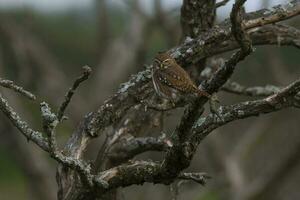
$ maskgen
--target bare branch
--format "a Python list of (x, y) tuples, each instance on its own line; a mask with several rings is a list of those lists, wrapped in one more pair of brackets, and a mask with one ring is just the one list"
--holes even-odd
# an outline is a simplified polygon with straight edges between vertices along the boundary
[(212, 130), (213, 130), (223, 125), (235, 120), (247, 118), (253, 116), (257, 116), (260, 114), (264, 114), (277, 111), (289, 107), (293, 107), (297, 101), (299, 103), (299, 99), (297, 98), (297, 94), (300, 90), (300, 78), (288, 86), (282, 89), (277, 93), (266, 98), (261, 100), (249, 101), (244, 102), (229, 106), (221, 106), (219, 109), (219, 114), (222, 116), (223, 120), (219, 120), (219, 119), (212, 115), (203, 118), (199, 118), (197, 123), (194, 126), (192, 131), (194, 135), (190, 139), (191, 143), (195, 144), (195, 140), (198, 145)]
[(95, 176), (94, 182), (98, 187), (99, 192), (107, 191), (119, 187), (124, 187), (130, 185), (137, 184), (141, 184), (145, 182), (159, 183), (163, 181), (162, 180), (159, 175), (160, 170), (160, 166), (158, 163), (147, 161), (137, 161), (125, 165), (121, 165), (102, 172)]
[(82, 67), (83, 71), (82, 75), (78, 77), (75, 81), (72, 86), (67, 93), (66, 93), (64, 102), (63, 102), (58, 110), (57, 115), (58, 121), (61, 121), (64, 115), (64, 113), (67, 107), (71, 100), (72, 96), (73, 96), (75, 91), (79, 86), (82, 82), (88, 79), (92, 71), (90, 67), (86, 66)]
[[(200, 98), (196, 100), (186, 109), (179, 125), (176, 129), (172, 139), (174, 144), (172, 148), (168, 151), (162, 166), (163, 170), (165, 170), (164, 175), (167, 177), (176, 177), (180, 171), (188, 167), (191, 160), (195, 152), (197, 146), (196, 141), (190, 145), (186, 143), (187, 139), (189, 138), (189, 134), (194, 124), (201, 115), (203, 111), (203, 105), (207, 102), (207, 98), (200, 97)], [(234, 35), (237, 41), (240, 45), (242, 49), (235, 53), (229, 60), (225, 62), (225, 65), (220, 68), (209, 81), (208, 83), (203, 83), (200, 87), (204, 88), (207, 92), (212, 93), (217, 92), (220, 87), (229, 79), (233, 72), (237, 63), (242, 60), (251, 53), (251, 42), (247, 36), (245, 31), (242, 26), (242, 22), (239, 13), (242, 6), (245, 0), (237, 1), (237, 2), (233, 7), (231, 14), (231, 17)]]
[(272, 24), (277, 22), (284, 17), (286, 19), (288, 19), (295, 16), (300, 14), (300, 7), (299, 0), (294, 0), (282, 6), (273, 7), (274, 11), (265, 14), (270, 16), (265, 16), (251, 20), (245, 22), (245, 28), (248, 29), (254, 28), (259, 26), (263, 26), (268, 24)]
[(31, 100), (36, 100), (36, 96), (30, 92), (26, 90), (22, 87), (17, 85), (12, 81), (3, 79), (0, 78), (0, 85), (3, 87), (11, 89), (16, 92), (19, 93), (28, 98)]
[[(138, 161), (131, 164), (119, 166), (105, 171), (96, 176), (92, 176), (90, 173), (90, 168), (80, 161), (72, 158), (62, 156), (62, 154), (58, 153), (56, 159), (63, 163), (65, 165), (80, 172), (83, 177), (87, 177), (89, 181), (95, 183), (100, 191), (107, 191), (114, 188), (134, 184), (140, 184), (144, 182), (163, 183), (168, 183), (168, 179), (162, 174), (161, 165), (153, 162)], [(208, 123), (211, 122), (215, 122), (216, 119), (211, 115), (207, 117), (205, 121), (193, 127), (193, 132), (201, 132), (201, 134), (194, 134), (198, 137), (192, 137), (190, 141), (195, 142), (195, 138), (199, 143), (199, 139), (203, 139), (203, 133), (206, 133), (221, 125), (230, 121), (255, 115), (274, 111), (287, 107), (291, 105), (289, 98), (295, 96), (300, 90), (300, 80), (297, 80), (296, 82), (281, 90), (279, 93), (265, 99), (256, 101), (243, 103), (232, 106), (222, 107), (220, 112), (226, 121), (217, 121), (217, 123)]]
[(296, 28), (290, 26), (279, 24), (273, 24), (275, 25), (270, 25), (262, 27), (249, 30), (250, 37), (255, 41), (254, 45), (273, 44), (279, 46), (284, 46), (288, 45), (293, 46), (299, 49), (300, 47), (300, 30)]
[(242, 20), (240, 15), (240, 10), (245, 2), (247, 1), (245, 0), (239, 0), (241, 1), (236, 1), (232, 9), (231, 15), (230, 16), (232, 24), (232, 32), (237, 42), (241, 48), (242, 49), (238, 51), (234, 54), (233, 54), (231, 58), (225, 62), (224, 66), (220, 67), (217, 71), (209, 81), (208, 84), (208, 88), (207, 88), (210, 93), (214, 93), (215, 92), (221, 87), (225, 84), (232, 74), (238, 62), (242, 61), (245, 57), (249, 55), (252, 51), (251, 41), (242, 24)]
[[(148, 96), (153, 91), (152, 84), (149, 82), (151, 78), (151, 69), (147, 69), (141, 72), (136, 75), (129, 81), (121, 85), (119, 92), (113, 97), (109, 99), (95, 112), (90, 116), (91, 120), (88, 122), (86, 132), (91, 136), (97, 136), (97, 133), (113, 123), (119, 119), (124, 115), (126, 111), (136, 103), (136, 99), (142, 99)], [(202, 34), (198, 38), (189, 40), (180, 46), (171, 50), (172, 54), (176, 59), (180, 63), (187, 63), (196, 62), (200, 59), (212, 55), (213, 51), (216, 51), (215, 45), (227, 40), (231, 37), (231, 31), (228, 29), (224, 29), (216, 27)], [(298, 2), (294, 1), (288, 5), (292, 5), (286, 9), (286, 12), (291, 12), (291, 10), (300, 10)], [(277, 7), (271, 10), (266, 16), (276, 15), (276, 10), (280, 9)], [(286, 19), (286, 15), (281, 16), (283, 17), (278, 17), (276, 20), (281, 21)], [(121, 98), (123, 101), (122, 107), (120, 102)], [(282, 5), (280, 8), (284, 7), (287, 5)], [(255, 24), (259, 27), (259, 22)], [(295, 16), (298, 13), (293, 12)], [(105, 118), (101, 117), (105, 115)]]
[[(216, 47), (223, 42), (226, 41), (232, 37), (232, 33), (229, 26), (229, 18), (217, 26), (214, 27), (208, 31), (201, 34), (198, 38), (194, 39), (190, 39), (186, 40), (184, 44), (178, 47), (171, 50), (170, 51), (177, 61), (183, 65), (189, 63), (197, 62), (197, 60), (213, 55), (215, 55), (218, 50)], [(244, 26), (245, 30), (250, 29), (264, 25), (271, 24), (287, 19), (291, 17), (299, 15), (300, 9), (300, 4), (299, 0), (295, 0), (286, 4), (275, 6), (269, 9), (265, 9), (251, 13), (245, 15), (245, 18), (252, 18), (245, 21)], [(277, 11), (281, 12), (283, 14), (278, 16)], [(264, 20), (265, 18), (270, 20)]]
[[(252, 50), (251, 43), (249, 36), (246, 32), (242, 20), (241, 15), (242, 15), (241, 11), (243, 4), (248, 0), (236, 0), (236, 2), (233, 6), (232, 11), (230, 15), (231, 22), (232, 26), (232, 33), (236, 40), (240, 46), (241, 47), (243, 56), (241, 57), (245, 57), (248, 54), (250, 54)], [(242, 59), (244, 58), (239, 58)]]
[(180, 174), (179, 174), (178, 178), (184, 180), (191, 180), (196, 182), (202, 185), (205, 185), (207, 180), (208, 179), (212, 178), (205, 173), (182, 173)]
[[(73, 86), (68, 92), (64, 101), (58, 112), (58, 117), (52, 113), (47, 104), (43, 103), (41, 107), (44, 129), (48, 139), (43, 138), (42, 133), (34, 131), (14, 112), (5, 99), (0, 96), (0, 108), (15, 126), (28, 138), (36, 143), (61, 164), (59, 174), (67, 179), (72, 181), (69, 188), (72, 193), (72, 186), (83, 187), (85, 192), (98, 190), (100, 195), (112, 189), (125, 186), (147, 182), (169, 184), (178, 178), (189, 179), (202, 183), (200, 174), (188, 173), (182, 173), (182, 170), (188, 167), (198, 145), (212, 130), (232, 121), (264, 113), (273, 112), (288, 107), (299, 105), (299, 100), (295, 96), (300, 89), (300, 79), (283, 89), (269, 97), (261, 100), (245, 102), (230, 106), (221, 106), (219, 112), (224, 120), (220, 120), (211, 114), (206, 117), (200, 117), (203, 112), (203, 106), (207, 102), (207, 98), (199, 98), (187, 107), (180, 123), (172, 137), (172, 145), (167, 146), (168, 150), (163, 161), (158, 163), (154, 162), (138, 161), (117, 166), (94, 175), (91, 172), (90, 165), (82, 160), (84, 150), (89, 142), (108, 126), (119, 122), (132, 107), (141, 103), (137, 101), (149, 98), (153, 93), (153, 88), (151, 82), (151, 69), (147, 68), (135, 76), (129, 81), (121, 86), (119, 91), (95, 112), (87, 114), (66, 145), (63, 153), (58, 150), (55, 137), (55, 128), (57, 124), (63, 117), (66, 108), (79, 84), (89, 76), (90, 72), (76, 80)], [(240, 10), (246, 0), (238, 0), (233, 7), (230, 19), (233, 26), (215, 27), (196, 38), (188, 41), (174, 49), (170, 50), (179, 63), (194, 63), (215, 53), (212, 49), (219, 43), (229, 40), (233, 35), (240, 49), (217, 71), (207, 83), (202, 83), (201, 87), (211, 93), (217, 92), (227, 81), (231, 76), (237, 64), (252, 52), (251, 41), (248, 36), (246, 30), (261, 26), (283, 20), (298, 15), (300, 10), (298, 1), (293, 1), (278, 15), (278, 8), (260, 17), (243, 22), (241, 18)], [(152, 141), (153, 138), (144, 138), (125, 142), (120, 149), (126, 153), (125, 159), (129, 159), (146, 150), (165, 150), (166, 146), (163, 141)], [(80, 177), (79, 183), (74, 177)], [(115, 140), (112, 140), (113, 145)]]
[[(45, 151), (50, 153), (53, 158), (64, 165), (73, 169), (79, 172), (86, 182), (91, 184), (90, 173), (90, 166), (81, 161), (71, 157), (66, 157), (60, 152), (54, 151), (53, 153), (51, 148), (55, 148), (55, 138), (53, 138), (53, 133), (51, 132), (47, 133), (51, 135), (51, 137), (48, 141), (43, 137), (42, 133), (33, 130), (29, 127), (27, 123), (23, 121), (19, 116), (9, 105), (7, 101), (3, 98), (0, 93), (0, 109), (20, 132), (24, 135), (27, 139), (32, 141)], [(49, 111), (45, 105), (42, 105), (42, 111), (45, 122), (50, 123), (46, 126), (52, 127), (51, 123), (56, 121), (52, 121), (53, 115), (47, 111)], [(50, 147), (48, 142), (49, 140), (52, 147)], [(51, 131), (51, 129), (48, 130)]]
[(241, 85), (240, 84), (236, 82), (228, 81), (222, 88), (222, 90), (231, 93), (238, 94), (247, 96), (258, 97), (265, 97), (276, 93), (280, 91), (280, 88), (272, 85), (268, 85), (263, 87), (259, 86), (253, 87), (248, 87)]
[(134, 138), (119, 142), (122, 144), (117, 144), (113, 147), (108, 155), (109, 158), (112, 162), (117, 163), (121, 163), (127, 160), (131, 159), (135, 156), (147, 151), (165, 151), (171, 147), (172, 145), (171, 141), (166, 138), (160, 138), (162, 137), (157, 138), (149, 137), (146, 137), (142, 138)]
[(58, 149), (55, 136), (55, 129), (59, 121), (57, 117), (54, 113), (52, 113), (47, 103), (43, 102), (40, 105), (42, 118), (43, 122), (43, 129), (45, 132), (48, 138), (49, 149), (49, 153), (53, 155), (51, 156), (55, 156), (58, 152)]
[(180, 17), (183, 36), (183, 37), (187, 37), (188, 36), (192, 38), (193, 38), (197, 37), (200, 33), (207, 30), (213, 26), (214, 25), (215, 17), (215, 0), (205, 0), (201, 1), (195, 0), (184, 0), (181, 9), (181, 19)]
[(221, 1), (217, 3), (216, 3), (215, 7), (218, 8), (222, 6), (224, 6), (231, 0), (223, 0)]
[[(248, 32), (252, 41), (253, 41), (253, 45), (267, 45), (288, 46), (293, 46), (297, 48), (300, 48), (300, 31), (297, 29), (293, 27), (288, 26), (279, 24), (274, 24), (276, 25), (271, 25), (260, 27), (253, 29), (249, 30)], [(238, 45), (234, 39), (232, 39), (216, 44), (215, 49), (211, 49), (213, 54), (218, 54), (226, 52), (232, 50), (237, 49)]]
[(27, 139), (32, 141), (39, 146), (43, 150), (48, 152), (49, 148), (48, 143), (44, 137), (43, 138), (42, 133), (32, 130), (25, 121), (23, 121), (20, 117), (13, 109), (8, 103), (6, 99), (3, 98), (1, 94), (0, 95), (0, 109), (12, 123)]
[[(204, 32), (210, 29), (214, 26), (216, 15), (215, 0), (205, 0), (201, 1), (195, 0), (184, 0), (181, 9), (181, 18), (180, 18), (182, 34), (182, 41), (186, 38), (196, 38)], [(198, 79), (199, 75), (204, 68), (206, 64), (206, 58), (202, 58), (196, 62), (188, 63), (190, 64), (185, 65), (186, 70), (189, 71), (190, 77), (197, 83), (201, 82)]]
[[(235, 120), (257, 115), (276, 111), (293, 105), (294, 96), (300, 91), (300, 79), (299, 79), (276, 94), (261, 100), (245, 102), (230, 106), (224, 106), (220, 108), (220, 112), (224, 119), (224, 121), (220, 120), (214, 116), (210, 115), (204, 118), (200, 118), (197, 123), (193, 126), (192, 130), (193, 136), (190, 137), (186, 145), (194, 147), (202, 141), (211, 131), (220, 126)], [(100, 191), (106, 191), (117, 187), (135, 184), (141, 184), (145, 182), (160, 183), (169, 184), (173, 178), (165, 174), (164, 164), (142, 161), (135, 161), (135, 162), (113, 168), (102, 172), (95, 176), (94, 181)], [(186, 151), (193, 150), (187, 147)], [(173, 170), (172, 168), (168, 168), (168, 170)]]

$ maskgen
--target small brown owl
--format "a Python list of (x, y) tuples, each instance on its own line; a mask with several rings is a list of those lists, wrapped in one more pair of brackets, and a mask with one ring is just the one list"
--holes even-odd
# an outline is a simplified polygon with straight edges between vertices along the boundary
[(204, 96), (211, 99), (211, 95), (204, 91), (197, 88), (185, 70), (179, 65), (176, 62), (168, 53), (160, 53), (155, 56), (152, 71), (152, 77), (153, 83), (155, 90), (160, 97), (168, 99), (172, 101), (184, 95), (185, 96), (192, 94), (200, 96)]

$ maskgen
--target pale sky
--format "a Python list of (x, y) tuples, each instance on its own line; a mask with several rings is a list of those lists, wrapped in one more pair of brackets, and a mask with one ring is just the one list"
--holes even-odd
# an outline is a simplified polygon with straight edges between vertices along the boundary
[[(56, 11), (69, 9), (74, 8), (79, 8), (90, 7), (95, 0), (0, 0), (0, 8), (21, 7), (32, 7), (39, 10), (44, 11)], [(247, 0), (246, 7), (247, 11), (252, 11), (257, 9), (267, 0)], [(182, 0), (162, 0), (162, 3), (166, 9), (170, 9), (178, 7), (182, 2)], [(151, 12), (152, 6), (152, 0), (140, 0), (141, 5), (143, 5), (144, 9)], [(231, 0), (226, 6), (220, 9), (220, 12), (225, 14), (227, 10), (229, 11), (234, 0)], [(269, 0), (269, 4), (270, 6), (278, 4), (287, 0)], [(108, 2), (118, 5), (122, 6), (122, 0), (108, 0)]]

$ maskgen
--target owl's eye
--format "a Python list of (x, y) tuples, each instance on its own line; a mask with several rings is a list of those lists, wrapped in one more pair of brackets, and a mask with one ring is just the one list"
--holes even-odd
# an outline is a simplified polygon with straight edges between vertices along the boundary
[(171, 66), (171, 62), (168, 58), (167, 60), (163, 61), (162, 68), (169, 68), (167, 67)]

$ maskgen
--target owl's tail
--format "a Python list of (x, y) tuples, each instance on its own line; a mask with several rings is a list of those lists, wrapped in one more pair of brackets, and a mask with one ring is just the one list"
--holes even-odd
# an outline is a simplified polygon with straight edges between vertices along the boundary
[(194, 85), (193, 86), (191, 89), (193, 91), (190, 91), (198, 95), (199, 97), (204, 96), (208, 98), (209, 99), (213, 98), (212, 97), (212, 95), (205, 91), (201, 89), (200, 89)]
[(196, 91), (199, 96), (204, 96), (210, 99), (211, 99), (212, 95), (211, 95), (205, 91), (203, 90), (197, 89)]

